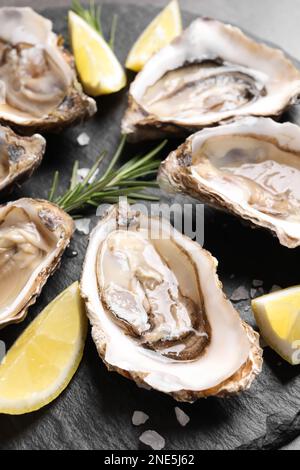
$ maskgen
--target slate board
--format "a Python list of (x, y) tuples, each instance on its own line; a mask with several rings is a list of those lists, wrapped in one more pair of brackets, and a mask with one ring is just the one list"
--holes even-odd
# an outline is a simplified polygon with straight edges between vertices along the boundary
[[(262, 373), (249, 391), (231, 399), (202, 399), (192, 405), (184, 404), (179, 405), (192, 419), (186, 429), (179, 426), (174, 413), (175, 400), (157, 392), (140, 389), (132, 382), (121, 377), (115, 373), (109, 373), (98, 357), (93, 342), (89, 336), (86, 346), (83, 360), (76, 375), (67, 389), (56, 401), (39, 411), (24, 416), (10, 416), (0, 415), (0, 449), (145, 449), (137, 438), (145, 429), (154, 429), (166, 438), (166, 449), (269, 449), (278, 448), (300, 434), (300, 367), (290, 367), (268, 348), (264, 350), (264, 364)], [(275, 283), (283, 287), (299, 284), (300, 249), (289, 250), (279, 245), (278, 241), (263, 230), (251, 230), (234, 217), (206, 208), (205, 213), (205, 248), (211, 251), (219, 260), (219, 274), (228, 295), (242, 283), (250, 288), (253, 279), (263, 279), (267, 291)], [(113, 96), (101, 98), (98, 103), (99, 112), (93, 119), (83, 125), (68, 130), (59, 135), (47, 137), (47, 152), (41, 167), (32, 178), (10, 197), (17, 198), (22, 196), (47, 197), (53, 173), (57, 169), (62, 173), (61, 188), (66, 188), (74, 160), (79, 158), (81, 167), (90, 167), (102, 149), (107, 149), (111, 153), (118, 143), (120, 122), (126, 103), (126, 91)], [(6, 341), (8, 348), (39, 311), (59, 293), (79, 277), (87, 243), (87, 237), (76, 233), (70, 247), (78, 252), (78, 256), (73, 258), (64, 255), (61, 267), (48, 282), (36, 304), (22, 324), (10, 326), (0, 332), (0, 339)], [(103, 10), (104, 30), (108, 31), (113, 13), (117, 12), (119, 16), (116, 50), (119, 57), (123, 62), (131, 45), (156, 12), (155, 8), (127, 5), (106, 5)], [(66, 9), (54, 9), (42, 12), (54, 21), (56, 31), (66, 35)], [(134, 427), (131, 423), (131, 418), (134, 410), (142, 410), (151, 417), (144, 426)], [(84, 129), (91, 137), (91, 144), (83, 149), (77, 145), (76, 138)], [(249, 302), (240, 302), (237, 306), (242, 316), (253, 325), (253, 320), (249, 307)], [(295, 107), (287, 118), (300, 123), (300, 111)], [(128, 146), (128, 156), (147, 146)], [(193, 17), (189, 14), (184, 14), (184, 21), (187, 25)]]

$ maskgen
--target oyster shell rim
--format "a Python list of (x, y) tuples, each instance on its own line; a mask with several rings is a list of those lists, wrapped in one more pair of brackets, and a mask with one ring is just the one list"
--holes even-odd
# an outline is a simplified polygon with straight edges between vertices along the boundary
[[(72, 88), (70, 90), (70, 94), (68, 94), (58, 108), (55, 109), (53, 113), (44, 118), (33, 120), (26, 124), (20, 124), (10, 120), (4, 119), (0, 117), (0, 125), (9, 127), (20, 134), (26, 136), (31, 136), (32, 134), (41, 132), (46, 133), (59, 133), (66, 128), (79, 124), (92, 117), (97, 111), (96, 101), (83, 93), (80, 83), (75, 76)], [(63, 112), (67, 119), (60, 119), (61, 114), (59, 108), (66, 106), (66, 108)], [(68, 102), (74, 104), (69, 108)], [(57, 111), (58, 116), (54, 115)]]
[(217, 386), (205, 390), (195, 391), (183, 389), (179, 391), (167, 393), (153, 388), (143, 381), (142, 373), (129, 371), (112, 365), (105, 361), (105, 352), (106, 344), (104, 332), (100, 328), (101, 323), (97, 317), (97, 314), (89, 309), (87, 300), (83, 294), (81, 294), (86, 306), (87, 314), (92, 327), (91, 334), (98, 353), (101, 359), (109, 371), (116, 372), (128, 379), (133, 380), (136, 384), (141, 385), (164, 394), (172, 396), (177, 402), (187, 402), (192, 403), (201, 398), (205, 398), (212, 396), (222, 398), (233, 396), (243, 391), (247, 391), (251, 386), (256, 377), (261, 373), (263, 361), (263, 353), (260, 347), (259, 340), (259, 333), (253, 330), (246, 322), (242, 321), (243, 326), (245, 330), (251, 346), (251, 355), (241, 368), (229, 378), (222, 382)]

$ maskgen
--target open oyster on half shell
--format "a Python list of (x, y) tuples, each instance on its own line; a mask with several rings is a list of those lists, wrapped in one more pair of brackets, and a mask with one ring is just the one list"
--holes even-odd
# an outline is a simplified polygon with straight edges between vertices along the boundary
[(284, 109), (295, 102), (300, 92), (300, 72), (281, 51), (255, 41), (231, 25), (207, 18), (198, 18), (179, 37), (152, 57), (131, 85), (129, 92), (129, 104), (122, 123), (122, 131), (132, 140), (156, 138), (167, 135), (181, 136), (190, 134), (202, 128), (217, 124), (234, 117), (251, 115), (260, 116), (273, 116), (281, 114)]
[(16, 183), (20, 184), (26, 179), (30, 177), (33, 172), (40, 164), (45, 150), (45, 139), (41, 136), (37, 134), (30, 137), (22, 137), (16, 134), (9, 128), (0, 125), (0, 193), (8, 191)]
[(24, 198), (4, 205), (0, 206), (0, 327), (12, 323), (21, 321), (26, 315), (29, 306), (34, 303), (47, 279), (55, 270), (65, 249), (68, 245), (73, 232), (73, 222), (70, 216), (53, 204), (47, 201)]
[(97, 111), (95, 101), (84, 94), (76, 77), (72, 56), (64, 50), (60, 39), (52, 30), (52, 25), (51, 21), (39, 15), (30, 8), (2, 7), (0, 11), (0, 122), (10, 125), (21, 130), (25, 133), (29, 133), (35, 130), (57, 130), (92, 115)]
[(92, 325), (92, 335), (99, 353), (108, 368), (134, 380), (138, 384), (143, 384), (172, 395), (175, 399), (192, 402), (198, 398), (211, 395), (226, 396), (248, 388), (261, 369), (262, 353), (258, 343), (258, 334), (248, 325), (242, 321), (230, 302), (226, 299), (216, 273), (217, 261), (198, 244), (175, 230), (165, 219), (152, 218), (122, 205), (112, 207), (91, 233), (81, 281), (81, 292), (86, 304), (88, 316)]
[(177, 150), (173, 151), (161, 165), (158, 178), (160, 184), (164, 189), (185, 193), (251, 222), (252, 226), (260, 226), (268, 229), (277, 236), (281, 244), (291, 248), (300, 247), (300, 127), (291, 123), (278, 123), (268, 118), (247, 117), (221, 126), (204, 129), (190, 136)]

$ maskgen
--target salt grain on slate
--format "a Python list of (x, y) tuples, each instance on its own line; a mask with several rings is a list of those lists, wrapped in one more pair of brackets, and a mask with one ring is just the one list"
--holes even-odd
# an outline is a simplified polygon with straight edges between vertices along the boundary
[(147, 390), (151, 390), (151, 388), (148, 384), (144, 383), (137, 383), (137, 385), (139, 388)]
[(181, 408), (177, 407), (175, 407), (175, 411), (176, 417), (180, 425), (184, 427), (185, 426), (189, 423), (190, 419), (190, 418)]
[(253, 288), (251, 288), (250, 293), (251, 300), (252, 299), (254, 299), (256, 297), (257, 293), (257, 289)]
[[(79, 168), (77, 172), (77, 182), (80, 183), (85, 179), (88, 174), (90, 170), (90, 168)], [(99, 172), (99, 169), (97, 169), (91, 177), (88, 182), (90, 184), (94, 182)]]
[(149, 446), (154, 450), (160, 450), (164, 448), (165, 446), (165, 439), (159, 434), (155, 431), (151, 430), (148, 430), (141, 434), (139, 438), (140, 441), (145, 444)]
[(134, 411), (132, 418), (132, 423), (133, 425), (138, 426), (144, 424), (149, 418), (149, 416), (145, 413), (141, 411)]
[(87, 146), (89, 144), (90, 140), (90, 138), (87, 133), (84, 132), (82, 133), (77, 137), (77, 141), (80, 146)]
[(273, 285), (270, 290), (270, 294), (271, 293), (282, 290), (282, 287), (278, 285)]
[(65, 255), (69, 258), (73, 258), (77, 256), (78, 256), (78, 252), (75, 250), (69, 247), (68, 246), (65, 252)]
[(263, 288), (262, 287), (258, 287), (260, 288), (254, 289), (252, 288), (250, 291), (250, 297), (253, 299), (261, 296), (265, 293)]
[(258, 280), (256, 279), (252, 281), (253, 288), (254, 287), (261, 287), (263, 286), (263, 282), (262, 280)]
[(77, 171), (77, 180), (78, 182), (82, 182), (85, 178), (90, 170), (89, 168), (79, 168)]
[(88, 235), (90, 231), (90, 224), (91, 220), (87, 218), (83, 218), (75, 220), (75, 224), (76, 230), (83, 234)]
[(236, 289), (235, 289), (230, 298), (232, 301), (237, 302), (244, 300), (248, 300), (249, 298), (249, 294), (247, 290), (244, 286), (241, 286)]

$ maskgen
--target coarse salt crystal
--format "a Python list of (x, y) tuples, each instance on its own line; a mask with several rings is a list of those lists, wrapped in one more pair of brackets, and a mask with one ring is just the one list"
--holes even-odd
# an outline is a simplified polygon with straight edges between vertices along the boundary
[(273, 285), (270, 290), (270, 293), (276, 292), (282, 290), (282, 287), (278, 285)]
[(241, 286), (236, 289), (235, 289), (230, 298), (233, 301), (238, 302), (240, 301), (249, 299), (249, 294), (247, 290), (244, 286)]
[(149, 418), (149, 416), (145, 413), (141, 411), (134, 411), (132, 418), (132, 421), (133, 425), (138, 426), (145, 423)]
[(147, 390), (151, 390), (151, 388), (148, 384), (144, 383), (138, 383), (136, 384), (139, 388)]
[(141, 434), (139, 438), (140, 441), (145, 444), (149, 446), (154, 450), (160, 450), (164, 448), (165, 446), (165, 439), (159, 434), (155, 431), (151, 430), (148, 430)]
[(77, 137), (77, 141), (80, 146), (86, 146), (88, 145), (90, 141), (90, 137), (89, 136), (87, 133), (84, 132), (78, 135), (80, 136)]
[(250, 293), (251, 300), (252, 299), (254, 299), (256, 297), (257, 293), (257, 289), (255, 288), (251, 288)]
[(189, 423), (190, 419), (190, 418), (181, 408), (177, 407), (175, 407), (175, 411), (176, 417), (180, 425), (184, 427), (185, 426)]
[(75, 220), (75, 224), (76, 230), (86, 235), (88, 235), (90, 231), (90, 224), (91, 220), (87, 218), (83, 218)]
[[(90, 170), (90, 168), (79, 168), (77, 172), (77, 182), (80, 183), (85, 179), (88, 174)], [(90, 184), (94, 182), (99, 172), (99, 169), (96, 169), (96, 170), (89, 180), (88, 183)]]

